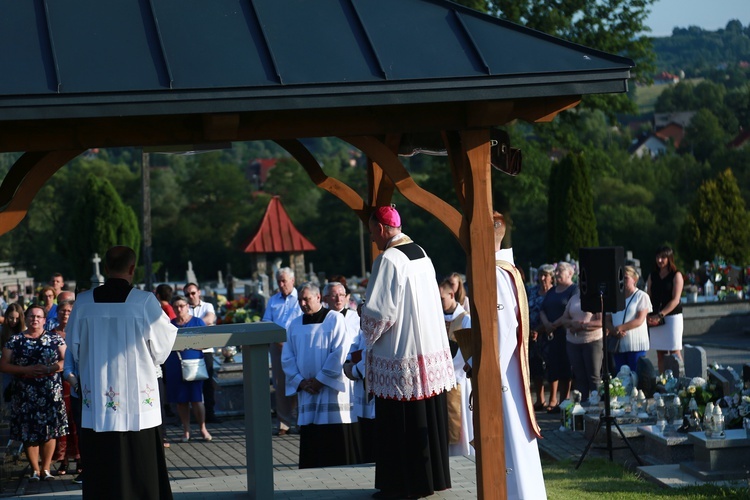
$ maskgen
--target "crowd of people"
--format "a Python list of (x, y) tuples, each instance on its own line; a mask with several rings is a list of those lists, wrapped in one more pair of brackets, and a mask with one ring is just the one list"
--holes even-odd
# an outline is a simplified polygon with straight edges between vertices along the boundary
[[(656, 350), (659, 372), (664, 372), (664, 358), (668, 353), (681, 357), (683, 322), (680, 300), (684, 280), (675, 265), (672, 249), (665, 246), (656, 250), (653, 266), (645, 281), (646, 292), (638, 287), (641, 278), (637, 269), (630, 265), (624, 266), (624, 287), (625, 309), (612, 313), (590, 312), (582, 310), (580, 290), (574, 282), (575, 269), (569, 262), (539, 266), (536, 284), (528, 287), (531, 329), (529, 355), (533, 389), (536, 394), (535, 411), (560, 412), (559, 403), (570, 398), (572, 388), (581, 393), (583, 403), (587, 402), (591, 392), (597, 390), (603, 376), (604, 342), (607, 342), (610, 372), (615, 375), (625, 364), (635, 373), (639, 358), (646, 356), (650, 348)], [(545, 389), (545, 377), (549, 388), (549, 395)]]
[[(175, 406), (183, 431), (182, 442), (190, 441), (190, 408), (204, 442), (213, 440), (205, 424), (218, 421), (214, 413), (213, 388), (201, 381), (184, 381), (179, 359), (207, 358), (200, 350), (171, 351), (177, 328), (213, 324), (216, 317), (212, 304), (202, 301), (198, 285), (189, 282), (177, 297), (169, 285), (159, 285), (153, 294), (133, 289), (130, 268), (134, 269), (134, 253), (125, 247), (115, 247), (108, 256), (109, 272), (106, 284), (91, 291), (79, 290), (79, 295), (66, 289), (62, 275), (56, 273), (26, 308), (19, 301), (8, 304), (2, 316), (0, 371), (2, 375), (2, 417), (10, 422), (10, 439), (22, 443), (30, 469), (29, 481), (45, 481), (74, 471), (74, 482), (84, 485), (84, 496), (92, 498), (110, 494), (116, 477), (121, 477), (120, 497), (149, 498), (146, 492), (125, 483), (142, 482), (143, 465), (151, 464), (157, 474), (150, 483), (160, 499), (171, 496), (162, 449), (169, 447), (162, 424), (164, 412), (170, 413), (171, 405)], [(119, 341), (117, 335), (92, 338), (90, 329), (92, 320), (81, 318), (91, 314), (93, 307), (98, 320), (107, 315), (111, 317), (103, 331), (117, 330), (115, 318), (126, 316)], [(140, 434), (149, 429), (158, 432), (160, 453), (141, 453), (144, 449), (153, 451), (148, 435), (130, 440), (130, 434)], [(97, 459), (128, 449), (120, 454), (120, 476), (110, 471), (118, 461)], [(123, 375), (138, 380), (143, 389), (134, 393), (122, 379)], [(125, 360), (120, 371), (114, 366), (116, 358)], [(134, 334), (147, 335), (140, 344)], [(104, 413), (94, 410), (100, 402)], [(101, 362), (103, 370), (93, 368)], [(145, 460), (136, 467), (134, 461)], [(113, 384), (117, 379), (123, 388)], [(138, 324), (139, 313), (144, 319)]]
[[(448, 456), (474, 454), (471, 394), (472, 357), (464, 336), (471, 329), (470, 302), (461, 276), (455, 272), (438, 281), (433, 264), (422, 248), (401, 231), (400, 214), (391, 206), (374, 210), (369, 225), (371, 238), (381, 252), (375, 261), (365, 297), (358, 310), (350, 309), (351, 295), (343, 276), (330, 280), (322, 290), (312, 282), (296, 287), (294, 271), (287, 267), (276, 271), (277, 293), (269, 298), (262, 320), (275, 322), (287, 331), (287, 341), (270, 347), (279, 435), (300, 433), (300, 468), (375, 462), (376, 498), (418, 497), (451, 487)], [(9, 409), (11, 438), (23, 443), (33, 482), (68, 473), (73, 461), (86, 497), (95, 497), (116, 487), (124, 497), (170, 498), (164, 451), (169, 446), (162, 426), (164, 410), (174, 403), (182, 428), (181, 442), (191, 441), (191, 412), (203, 442), (213, 440), (206, 423), (215, 422), (213, 384), (183, 379), (182, 361), (203, 359), (207, 369), (213, 369), (212, 350), (171, 351), (178, 328), (215, 324), (217, 314), (195, 283), (186, 284), (179, 296), (167, 285), (159, 285), (152, 294), (132, 287), (136, 255), (128, 247), (112, 247), (105, 257), (108, 278), (104, 285), (75, 295), (64, 289), (63, 277), (56, 274), (26, 309), (16, 302), (7, 305), (2, 320), (3, 399)], [(602, 379), (603, 343), (608, 342), (614, 371), (627, 364), (632, 370), (651, 347), (657, 350), (660, 371), (666, 353), (680, 354), (682, 329), (680, 298), (683, 283), (670, 248), (660, 248), (646, 281), (648, 292), (640, 291), (638, 270), (626, 265), (624, 274), (625, 308), (615, 313), (594, 313), (583, 310), (574, 267), (566, 262), (539, 267), (538, 283), (524, 291), (522, 273), (514, 266), (512, 250), (500, 248), (506, 230), (503, 216), (494, 213), (498, 327), (507, 486), (509, 497), (546, 497), (536, 441), (540, 435), (534, 411), (556, 412), (574, 387), (586, 400)], [(536, 390), (536, 403), (532, 405), (530, 388)]]
[[(287, 341), (271, 349), (279, 426), (275, 433), (282, 436), (292, 431), (300, 434), (299, 468), (331, 466), (375, 462), (375, 498), (419, 498), (451, 487), (449, 455), (474, 455), (471, 395), (472, 356), (462, 352), (461, 343), (468, 349), (465, 336), (471, 329), (470, 303), (461, 275), (453, 272), (440, 281), (426, 252), (401, 231), (401, 217), (394, 207), (378, 207), (370, 217), (369, 228), (372, 241), (381, 252), (374, 262), (363, 304), (356, 310), (348, 308), (350, 293), (344, 280), (332, 279), (321, 291), (315, 283), (305, 283), (295, 289), (295, 274), (289, 267), (277, 270), (278, 293), (270, 297), (263, 320), (275, 322), (287, 331)], [(504, 217), (496, 213), (494, 224), (497, 265), (498, 341), (502, 347), (498, 361), (503, 385), (502, 398), (505, 433), (506, 482), (510, 498), (542, 498), (546, 496), (536, 440), (540, 433), (530, 402), (525, 365), (528, 323), (520, 312), (526, 308), (526, 297), (520, 272), (514, 267), (512, 251), (499, 248), (505, 233)]]

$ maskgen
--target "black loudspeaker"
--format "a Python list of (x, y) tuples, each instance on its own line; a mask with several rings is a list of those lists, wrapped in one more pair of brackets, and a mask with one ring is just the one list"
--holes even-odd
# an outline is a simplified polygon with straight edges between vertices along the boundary
[(581, 306), (583, 311), (595, 313), (602, 312), (608, 312), (613, 313), (625, 309), (624, 276), (624, 247), (579, 248), (579, 283), (581, 298)]

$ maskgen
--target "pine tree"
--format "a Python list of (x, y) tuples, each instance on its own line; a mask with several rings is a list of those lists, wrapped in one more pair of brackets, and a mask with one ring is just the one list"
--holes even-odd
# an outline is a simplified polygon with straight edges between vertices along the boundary
[(589, 168), (582, 154), (569, 154), (553, 167), (550, 179), (550, 190), (548, 210), (549, 217), (548, 224), (549, 241), (548, 254), (551, 260), (560, 260), (569, 252), (573, 258), (577, 258), (579, 248), (583, 247), (598, 246), (598, 235), (593, 206), (593, 194), (589, 174)]
[(706, 261), (718, 256), (725, 258), (729, 263), (746, 264), (750, 255), (750, 215), (747, 211), (737, 183), (731, 169), (727, 169), (715, 179), (705, 181), (700, 187), (681, 230), (680, 246), (681, 252), (689, 261), (693, 260)]
[(87, 178), (71, 213), (67, 245), (71, 263), (73, 267), (76, 281), (79, 287), (90, 287), (93, 270), (91, 258), (97, 252), (101, 258), (112, 245), (128, 245), (139, 253), (141, 238), (137, 218), (133, 210), (125, 205), (109, 180), (91, 174)]

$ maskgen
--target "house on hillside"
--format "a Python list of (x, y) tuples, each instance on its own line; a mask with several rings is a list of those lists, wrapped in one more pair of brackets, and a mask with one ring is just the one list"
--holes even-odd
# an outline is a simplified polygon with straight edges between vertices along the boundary
[(665, 71), (654, 77), (654, 85), (676, 84), (680, 82), (680, 77)]
[(693, 117), (697, 113), (694, 111), (682, 111), (678, 112), (655, 113), (653, 121), (653, 130), (659, 130), (673, 123), (680, 126), (684, 129), (689, 125)]
[(258, 158), (258, 159), (251, 160), (245, 170), (245, 175), (248, 180), (252, 182), (256, 190), (261, 190), (266, 182), (269, 171), (276, 166), (277, 159), (262, 159)]
[(650, 155), (652, 159), (666, 153), (668, 149), (668, 143), (663, 139), (653, 133), (649, 133), (638, 139), (634, 140), (628, 151), (630, 155), (638, 158), (642, 158), (646, 155)]
[(655, 135), (666, 143), (671, 142), (676, 149), (679, 148), (685, 134), (685, 128), (679, 124), (675, 123), (669, 123), (668, 125), (656, 131)]

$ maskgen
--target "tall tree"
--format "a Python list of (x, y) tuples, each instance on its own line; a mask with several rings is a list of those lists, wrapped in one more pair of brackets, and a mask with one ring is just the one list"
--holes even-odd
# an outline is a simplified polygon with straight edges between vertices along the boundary
[(74, 276), (79, 287), (90, 286), (90, 278), (93, 273), (91, 258), (95, 252), (102, 257), (108, 248), (115, 245), (127, 245), (139, 252), (141, 237), (135, 212), (124, 204), (109, 180), (90, 174), (82, 187), (69, 219), (70, 223), (68, 233), (68, 255), (73, 268)]
[(569, 252), (573, 258), (577, 258), (579, 248), (583, 247), (598, 246), (598, 236), (596, 220), (594, 213), (592, 188), (590, 180), (589, 167), (583, 154), (568, 154), (553, 170), (550, 179), (549, 214), (551, 218), (548, 222), (550, 229), (549, 249), (550, 257), (554, 260), (560, 260)]
[(681, 252), (689, 261), (696, 260), (702, 261), (711, 260), (717, 256), (724, 257), (727, 261), (744, 265), (750, 256), (750, 217), (731, 169), (727, 169), (715, 179), (705, 181), (701, 186), (687, 216), (681, 232), (680, 245)]

